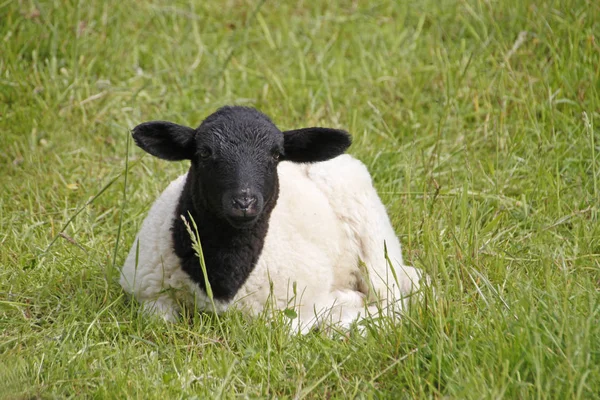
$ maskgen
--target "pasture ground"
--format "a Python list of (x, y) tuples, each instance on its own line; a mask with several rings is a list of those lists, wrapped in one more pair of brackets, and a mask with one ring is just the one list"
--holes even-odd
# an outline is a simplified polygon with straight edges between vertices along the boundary
[[(49, 1), (0, 0), (0, 398), (338, 398), (598, 398), (600, 391), (600, 179), (600, 2), (593, 0), (533, 1), (458, 0), (301, 2), (247, 1)], [(186, 165), (155, 160), (128, 144), (129, 129), (144, 120), (163, 119), (194, 125), (224, 103), (254, 106), (271, 116), (282, 129), (318, 125), (345, 128), (355, 136), (350, 152), (367, 164), (403, 244), (406, 260), (431, 274), (437, 294), (409, 312), (401, 322), (339, 340), (316, 332), (303, 337), (287, 336), (281, 324), (249, 319), (233, 311), (218, 319), (192, 313), (186, 321), (171, 325), (138, 317), (138, 306), (125, 298), (117, 282), (118, 269), (151, 202)]]

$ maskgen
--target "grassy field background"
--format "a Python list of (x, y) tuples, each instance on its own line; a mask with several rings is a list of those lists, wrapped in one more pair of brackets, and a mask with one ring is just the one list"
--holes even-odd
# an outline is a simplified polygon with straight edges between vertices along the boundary
[[(0, 398), (138, 398), (142, 399), (264, 397), (295, 398), (599, 398), (600, 389), (600, 130), (600, 3), (594, 0), (534, 1), (461, 0), (302, 2), (211, 1), (7, 1), (0, 1)], [(194, 126), (222, 104), (251, 105), (269, 114), (282, 130), (317, 125), (348, 129), (355, 138), (350, 152), (367, 164), (403, 244), (406, 260), (431, 274), (438, 295), (415, 308), (396, 326), (387, 326), (341, 340), (316, 333), (301, 337), (286, 335), (280, 324), (248, 319), (234, 311), (217, 319), (191, 314), (189, 321), (169, 325), (139, 317), (137, 304), (127, 300), (117, 283), (118, 269), (152, 200), (187, 165), (156, 160), (128, 146), (129, 130), (139, 122), (159, 118)]]

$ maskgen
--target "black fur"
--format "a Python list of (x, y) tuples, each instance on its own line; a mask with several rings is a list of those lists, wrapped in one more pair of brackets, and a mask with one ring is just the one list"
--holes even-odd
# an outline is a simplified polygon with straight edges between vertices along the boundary
[(251, 229), (236, 229), (205, 208), (197, 209), (192, 202), (194, 198), (201, 194), (200, 190), (188, 176), (177, 210), (172, 230), (175, 252), (181, 260), (181, 268), (205, 291), (205, 282), (198, 258), (192, 248), (192, 242), (183, 222), (179, 216), (183, 215), (188, 218), (188, 211), (197, 224), (207, 271), (207, 275), (215, 298), (221, 300), (231, 300), (246, 280), (252, 271), (262, 250), (268, 228), (269, 218), (278, 196), (278, 189), (267, 203), (260, 217)]
[[(310, 128), (281, 132), (268, 117), (254, 109), (243, 107), (223, 107), (207, 118), (196, 130), (162, 121), (144, 123), (136, 127), (133, 132), (136, 144), (149, 153), (168, 160), (191, 159), (191, 165), (183, 191), (176, 209), (172, 229), (175, 253), (181, 260), (182, 269), (204, 290), (205, 284), (199, 261), (192, 248), (192, 243), (181, 217), (191, 215), (197, 224), (209, 279), (215, 298), (221, 300), (231, 300), (252, 271), (262, 250), (271, 214), (279, 194), (279, 184), (276, 166), (281, 159), (296, 162), (313, 162), (324, 161), (342, 154), (350, 144), (350, 137), (345, 131), (323, 128)], [(250, 196), (254, 199), (252, 206), (242, 212), (236, 202), (242, 196)]]

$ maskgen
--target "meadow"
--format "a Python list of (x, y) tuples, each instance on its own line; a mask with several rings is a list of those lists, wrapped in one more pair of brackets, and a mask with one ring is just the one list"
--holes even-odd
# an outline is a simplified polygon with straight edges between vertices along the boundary
[[(55, 398), (395, 398), (479, 399), (483, 398), (600, 399), (600, 4), (596, 0), (521, 1), (476, 0), (354, 1), (118, 1), (0, 0), (0, 399)], [(318, 125), (346, 129), (354, 136), (350, 153), (366, 163), (403, 245), (406, 261), (431, 275), (436, 297), (430, 292), (397, 323), (368, 324), (365, 336), (353, 331), (341, 339), (317, 331), (304, 336), (287, 335), (283, 320), (250, 319), (235, 311), (217, 317), (190, 312), (180, 323), (168, 324), (140, 316), (139, 306), (124, 295), (118, 283), (119, 268), (152, 201), (188, 165), (153, 159), (131, 144), (130, 129), (140, 122), (159, 118), (193, 126), (225, 103), (253, 106), (268, 114), (282, 130)]]

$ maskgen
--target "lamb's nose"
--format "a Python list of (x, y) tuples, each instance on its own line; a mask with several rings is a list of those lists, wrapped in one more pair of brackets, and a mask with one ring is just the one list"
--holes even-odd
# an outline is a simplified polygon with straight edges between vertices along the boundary
[(235, 197), (232, 199), (234, 208), (236, 208), (242, 210), (246, 210), (250, 208), (255, 202), (256, 204), (257, 199), (256, 197), (247, 195), (242, 195), (244, 196)]

